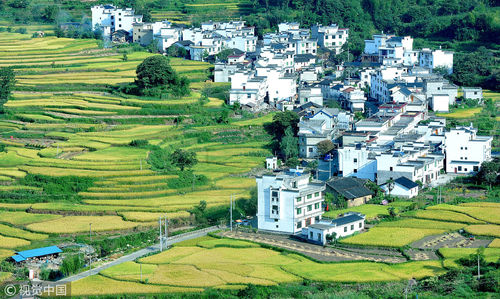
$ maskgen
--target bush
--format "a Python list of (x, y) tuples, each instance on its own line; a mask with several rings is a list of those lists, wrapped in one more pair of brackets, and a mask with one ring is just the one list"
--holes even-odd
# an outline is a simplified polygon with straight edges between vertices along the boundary
[(139, 139), (137, 140), (132, 140), (129, 144), (130, 146), (137, 147), (147, 147), (149, 144), (148, 140)]
[(178, 174), (178, 178), (174, 178), (168, 179), (167, 183), (169, 188), (177, 189), (190, 187), (193, 186), (193, 181), (195, 186), (202, 186), (207, 184), (209, 180), (206, 176), (200, 174), (196, 174), (196, 175), (191, 171), (180, 171)]

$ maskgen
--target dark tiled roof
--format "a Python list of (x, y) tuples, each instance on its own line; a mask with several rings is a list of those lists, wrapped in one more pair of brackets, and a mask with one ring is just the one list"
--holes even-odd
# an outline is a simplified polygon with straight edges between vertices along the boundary
[(396, 178), (395, 182), (409, 189), (411, 189), (419, 186), (418, 184), (409, 179), (405, 177), (401, 177), (397, 179)]
[(373, 195), (372, 191), (365, 187), (360, 179), (348, 177), (337, 179), (327, 181), (327, 185), (332, 189), (343, 196), (347, 199), (353, 199), (369, 195)]
[(364, 219), (364, 218), (357, 214), (352, 214), (350, 215), (349, 215), (332, 220), (332, 224), (337, 224), (335, 225), (339, 226), (362, 220)]
[(297, 54), (296, 56), (295, 54), (294, 61), (297, 62), (307, 62), (311, 60), (311, 59), (315, 59), (315, 56), (314, 56), (310, 54)]

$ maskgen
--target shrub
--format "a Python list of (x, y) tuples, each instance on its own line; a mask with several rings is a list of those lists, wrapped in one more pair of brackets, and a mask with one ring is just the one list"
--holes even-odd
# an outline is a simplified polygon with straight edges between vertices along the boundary
[(130, 146), (137, 147), (145, 147), (149, 145), (149, 144), (148, 140), (140, 139), (136, 140), (132, 140), (129, 144)]

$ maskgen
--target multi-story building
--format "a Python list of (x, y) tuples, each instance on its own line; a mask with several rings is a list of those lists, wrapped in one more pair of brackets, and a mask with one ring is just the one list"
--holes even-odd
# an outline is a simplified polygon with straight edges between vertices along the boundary
[(453, 57), (454, 53), (450, 51), (444, 51), (440, 49), (436, 50), (432, 50), (427, 48), (425, 48), (420, 51), (419, 62), (420, 66), (428, 68), (432, 70), (436, 68), (441, 67), (445, 68), (450, 75), (453, 71)]
[(485, 161), (491, 160), (491, 148), (493, 137), (491, 136), (477, 136), (477, 129), (473, 129), (472, 124), (468, 127), (456, 127), (445, 133), (446, 172), (451, 173), (457, 173), (466, 174), (479, 171), (481, 164)]
[(133, 25), (135, 23), (142, 23), (142, 15), (135, 15), (135, 11), (131, 8), (118, 8), (112, 5), (106, 4), (108, 5), (96, 5), (91, 8), (92, 16), (92, 30), (101, 30), (104, 37), (109, 37), (116, 31), (123, 30), (132, 35)]
[(311, 34), (312, 38), (318, 39), (318, 45), (327, 49), (334, 50), (336, 54), (339, 54), (343, 45), (347, 42), (348, 36), (348, 28), (340, 28), (335, 24), (328, 26), (323, 26), (318, 24), (311, 27)]
[(278, 174), (267, 174), (256, 178), (258, 193), (258, 210), (257, 214), (259, 230), (271, 231), (292, 234), (300, 233), (302, 229), (320, 221), (323, 213), (322, 205), (324, 200), (325, 183), (318, 181), (310, 180), (310, 174), (302, 172), (298, 170), (292, 170)]

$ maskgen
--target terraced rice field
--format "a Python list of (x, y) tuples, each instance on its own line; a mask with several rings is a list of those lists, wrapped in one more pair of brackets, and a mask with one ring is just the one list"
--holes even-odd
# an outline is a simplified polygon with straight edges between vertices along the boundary
[[(461, 258), (466, 258), (472, 254), (476, 254), (478, 250), (477, 248), (442, 248), (438, 251), (444, 258), (455, 261)], [(500, 257), (500, 248), (485, 248), (484, 251), (485, 260), (488, 262), (497, 262)]]
[(371, 204), (365, 204), (360, 206), (354, 207), (338, 210), (332, 210), (324, 214), (325, 217), (334, 218), (341, 214), (349, 212), (357, 212), (361, 213), (365, 215), (367, 219), (373, 219), (379, 216), (384, 215), (389, 215), (388, 210), (389, 206), (394, 206), (396, 210), (407, 205), (411, 204), (411, 202), (394, 202), (388, 206)]
[(439, 211), (444, 210), (457, 212), (462, 213), (482, 221), (493, 223), (500, 224), (500, 219), (498, 216), (500, 213), (500, 207), (496, 206), (487, 206), (481, 207), (483, 206), (459, 205), (453, 205), (442, 204), (438, 205), (432, 206), (427, 209), (432, 210), (437, 210)]
[(363, 233), (341, 240), (342, 243), (356, 245), (378, 246), (389, 247), (402, 247), (427, 236), (445, 233), (446, 229), (422, 228), (396, 227), (377, 227), (379, 226), (372, 228), (367, 232)]
[[(421, 278), (443, 273), (444, 269), (439, 261), (430, 261), (414, 262), (392, 265), (368, 262), (342, 263), (327, 264), (317, 263), (298, 255), (292, 254), (284, 254), (268, 249), (261, 248), (256, 244), (243, 241), (228, 239), (215, 239), (211, 237), (202, 238), (185, 241), (175, 245), (167, 251), (140, 259), (136, 262), (129, 262), (106, 269), (96, 276), (86, 278), (76, 283), (78, 292), (83, 292), (83, 286), (97, 282), (107, 285), (110, 289), (115, 289), (125, 282), (128, 287), (137, 286), (144, 286), (145, 291), (151, 289), (153, 293), (164, 287), (181, 287), (187, 290), (210, 288), (243, 287), (249, 284), (264, 285), (274, 285), (278, 283), (300, 282), (305, 278), (316, 281), (359, 282), (392, 281), (405, 280), (412, 277)], [(103, 290), (96, 291), (91, 290), (92, 294), (99, 294), (110, 293)], [(142, 284), (140, 273), (142, 263)], [(345, 273), (354, 273), (346, 276)]]

